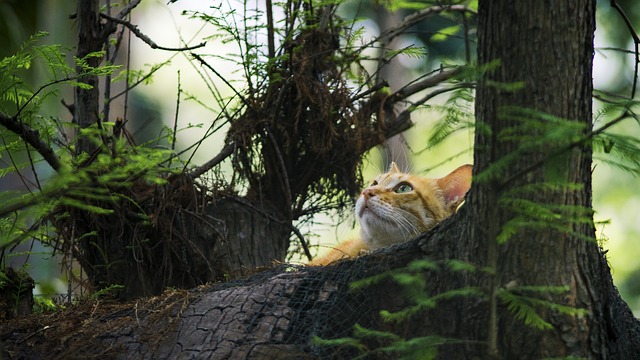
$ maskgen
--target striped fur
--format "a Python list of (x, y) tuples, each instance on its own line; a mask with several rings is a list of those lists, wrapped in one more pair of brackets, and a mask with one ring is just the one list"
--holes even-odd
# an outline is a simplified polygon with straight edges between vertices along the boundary
[(462, 202), (471, 184), (471, 165), (463, 165), (441, 179), (430, 179), (401, 172), (393, 162), (388, 172), (377, 177), (361, 194), (356, 203), (355, 211), (361, 227), (359, 237), (343, 242), (326, 255), (313, 260), (309, 265), (324, 265), (345, 257), (356, 257), (361, 251), (372, 250), (410, 240), (430, 229), (453, 213)]
[(471, 165), (464, 165), (442, 179), (430, 179), (401, 172), (393, 163), (388, 173), (379, 176), (368, 188), (363, 191), (356, 204), (356, 213), (361, 226), (360, 237), (367, 247), (372, 250), (409, 240), (430, 229), (453, 213), (462, 200), (470, 185)]

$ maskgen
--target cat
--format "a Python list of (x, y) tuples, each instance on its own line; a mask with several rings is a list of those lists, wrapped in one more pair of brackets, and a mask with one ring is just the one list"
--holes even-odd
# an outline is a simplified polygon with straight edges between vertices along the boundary
[(341, 243), (326, 255), (312, 260), (309, 265), (325, 265), (343, 258), (355, 257), (364, 252), (411, 240), (453, 214), (462, 202), (471, 185), (472, 165), (463, 165), (442, 178), (432, 179), (401, 172), (393, 162), (387, 173), (378, 176), (361, 194), (356, 203), (355, 213), (360, 225), (360, 235)]

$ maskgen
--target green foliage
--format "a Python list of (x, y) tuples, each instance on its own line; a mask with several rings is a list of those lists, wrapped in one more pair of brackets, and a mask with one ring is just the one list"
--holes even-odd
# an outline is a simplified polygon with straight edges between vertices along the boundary
[(431, 105), (432, 108), (443, 115), (435, 125), (427, 142), (427, 150), (431, 150), (442, 143), (446, 139), (459, 132), (464, 131), (468, 131), (475, 126), (475, 122), (472, 111), (473, 101), (473, 94), (472, 89), (466, 88), (461, 88), (451, 92), (444, 105)]
[[(176, 156), (172, 151), (144, 146), (129, 146), (124, 139), (112, 138), (114, 124), (105, 122), (80, 130), (79, 134), (96, 144), (102, 151), (92, 155), (75, 153), (75, 139), (67, 141), (64, 132), (68, 129), (77, 130), (75, 125), (41, 115), (43, 99), (56, 95), (62, 87), (88, 87), (79, 80), (84, 76), (103, 76), (111, 74), (120, 67), (111, 65), (94, 67), (90, 65), (92, 60), (100, 60), (105, 52), (90, 53), (81, 59), (73, 59), (74, 67), (67, 64), (66, 50), (58, 45), (37, 45), (46, 37), (47, 33), (38, 33), (25, 42), (18, 53), (0, 61), (0, 115), (5, 114), (9, 121), (19, 122), (37, 132), (40, 139), (54, 150), (65, 166), (58, 173), (25, 193), (7, 191), (0, 194), (0, 248), (30, 238), (40, 239), (46, 244), (51, 242), (50, 230), (43, 226), (54, 209), (65, 207), (103, 215), (113, 213), (116, 202), (121, 201), (134, 203), (135, 201), (123, 194), (136, 183), (143, 183), (161, 185), (166, 183), (166, 177), (182, 169), (168, 167), (169, 160)], [(37, 176), (35, 165), (42, 160), (32, 155), (41, 150), (29, 148), (26, 158), (19, 153), (25, 150), (25, 141), (2, 126), (0, 134), (4, 141), (0, 143), (0, 156), (7, 153), (13, 165), (0, 170), (0, 178), (30, 170)], [(24, 79), (35, 62), (46, 68), (48, 79), (34, 90)]]
[(626, 172), (635, 176), (640, 176), (640, 140), (636, 137), (624, 134), (620, 134), (604, 132), (595, 137), (592, 143), (595, 151), (597, 151), (595, 158), (603, 163)]
[(521, 320), (525, 325), (542, 330), (552, 329), (554, 327), (540, 315), (537, 309), (543, 309), (570, 316), (586, 316), (588, 312), (586, 310), (560, 304), (547, 300), (524, 295), (525, 294), (538, 294), (542, 295), (555, 294), (562, 294), (571, 290), (566, 286), (520, 286), (508, 289), (499, 289), (498, 293), (498, 297), (507, 307), (510, 312), (514, 315), (516, 319)]
[(97, 300), (104, 298), (115, 297), (113, 298), (117, 297), (117, 293), (123, 290), (124, 286), (116, 284), (112, 284), (97, 291), (92, 294), (91, 297), (92, 299)]
[(363, 353), (367, 351), (367, 348), (359, 339), (348, 337), (336, 339), (323, 339), (317, 336), (313, 336), (311, 340), (315, 346), (326, 346), (342, 348), (344, 347), (351, 348), (355, 348), (359, 353)]
[(440, 30), (436, 34), (432, 36), (430, 40), (433, 42), (442, 42), (448, 40), (448, 38), (455, 35), (461, 31), (462, 29), (462, 25), (458, 24), (452, 26), (444, 28)]
[(34, 302), (33, 313), (36, 314), (52, 313), (58, 310), (59, 306), (54, 303), (52, 299), (46, 297), (38, 296), (34, 296)]
[[(370, 277), (350, 283), (350, 291), (360, 290), (389, 280), (399, 285), (401, 297), (409, 301), (410, 305), (396, 312), (381, 310), (380, 317), (386, 323), (401, 324), (417, 314), (434, 309), (438, 303), (460, 297), (485, 297), (482, 289), (470, 287), (450, 290), (436, 295), (429, 295), (427, 287), (428, 282), (435, 272), (445, 269), (457, 272), (473, 272), (477, 270), (474, 265), (458, 260), (448, 260), (444, 264), (425, 259), (413, 261), (403, 268), (395, 269)], [(355, 349), (364, 357), (370, 354), (381, 353), (395, 356), (400, 359), (434, 359), (438, 353), (437, 348), (443, 344), (464, 342), (460, 340), (447, 338), (435, 335), (421, 336), (405, 339), (391, 332), (369, 329), (357, 324), (354, 327), (353, 337), (334, 339), (321, 339), (316, 337), (313, 341), (315, 345), (322, 346), (349, 347)], [(373, 348), (369, 348), (366, 344), (372, 342), (384, 345)]]
[(391, 50), (387, 52), (387, 55), (390, 59), (399, 55), (404, 55), (413, 58), (423, 58), (427, 56), (427, 51), (425, 47), (415, 47), (413, 44), (404, 48), (396, 50)]
[(525, 229), (553, 229), (559, 232), (587, 240), (590, 240), (574, 230), (576, 225), (593, 223), (593, 210), (587, 207), (543, 203), (533, 200), (535, 194), (541, 192), (550, 192), (563, 193), (582, 190), (582, 184), (575, 184), (563, 182), (541, 182), (514, 187), (502, 194), (499, 200), (500, 208), (514, 214), (513, 218), (503, 225), (497, 238), (498, 244), (504, 244), (513, 236)]
[[(438, 352), (438, 347), (445, 344), (461, 343), (460, 341), (437, 336), (428, 336), (416, 337), (409, 339), (404, 339), (392, 333), (383, 331), (372, 330), (357, 324), (354, 327), (354, 336), (350, 337), (335, 339), (322, 339), (316, 336), (312, 338), (312, 343), (316, 346), (324, 346), (341, 348), (345, 347), (354, 349), (360, 354), (352, 359), (358, 359), (365, 358), (371, 355), (378, 354), (382, 354), (385, 356), (393, 356), (393, 358), (411, 360), (409, 359), (421, 360), (436, 359)], [(371, 341), (386, 344), (386, 345), (371, 349), (364, 344)]]

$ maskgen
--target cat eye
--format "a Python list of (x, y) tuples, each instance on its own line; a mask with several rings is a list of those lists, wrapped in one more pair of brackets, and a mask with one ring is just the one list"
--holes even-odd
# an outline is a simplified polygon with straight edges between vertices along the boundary
[(413, 191), (413, 189), (411, 185), (407, 183), (402, 183), (397, 186), (396, 185), (395, 192), (398, 193), (407, 193)]
[(370, 186), (374, 186), (378, 185), (378, 182), (375, 180), (373, 180), (371, 184), (370, 185)]

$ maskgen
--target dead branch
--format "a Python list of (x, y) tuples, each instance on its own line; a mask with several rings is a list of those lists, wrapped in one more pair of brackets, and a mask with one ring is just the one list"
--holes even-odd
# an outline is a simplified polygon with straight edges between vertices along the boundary
[(10, 117), (5, 114), (0, 112), (0, 124), (8, 129), (22, 138), (38, 152), (42, 155), (45, 161), (57, 172), (63, 167), (59, 159), (51, 147), (43, 141), (41, 139), (38, 131), (23, 123), (16, 117)]
[(416, 12), (404, 18), (401, 23), (394, 27), (389, 29), (379, 36), (375, 41), (389, 42), (399, 35), (403, 34), (412, 26), (418, 23), (431, 15), (438, 14), (445, 11), (450, 11), (466, 13), (464, 12), (476, 13), (465, 5), (452, 5), (450, 6), (434, 6)]
[(151, 47), (152, 49), (156, 49), (168, 51), (184, 51), (196, 49), (205, 46), (207, 42), (203, 42), (197, 45), (179, 48), (166, 47), (158, 45), (152, 40), (147, 36), (141, 32), (137, 26), (128, 21), (121, 19), (117, 17), (113, 17), (103, 13), (99, 13), (100, 17), (108, 20), (122, 25), (126, 27), (134, 33), (134, 35)]
[(193, 179), (197, 178), (203, 174), (217, 165), (232, 154), (236, 145), (232, 143), (225, 146), (220, 152), (220, 153), (206, 163), (190, 171), (188, 175)]
[(630, 20), (624, 11), (620, 6), (615, 0), (611, 0), (611, 5), (619, 14), (622, 18), (634, 42), (634, 52), (635, 58), (633, 83), (631, 89), (631, 99), (635, 98), (635, 94), (637, 85), (639, 71), (640, 59), (640, 37), (634, 28)]

